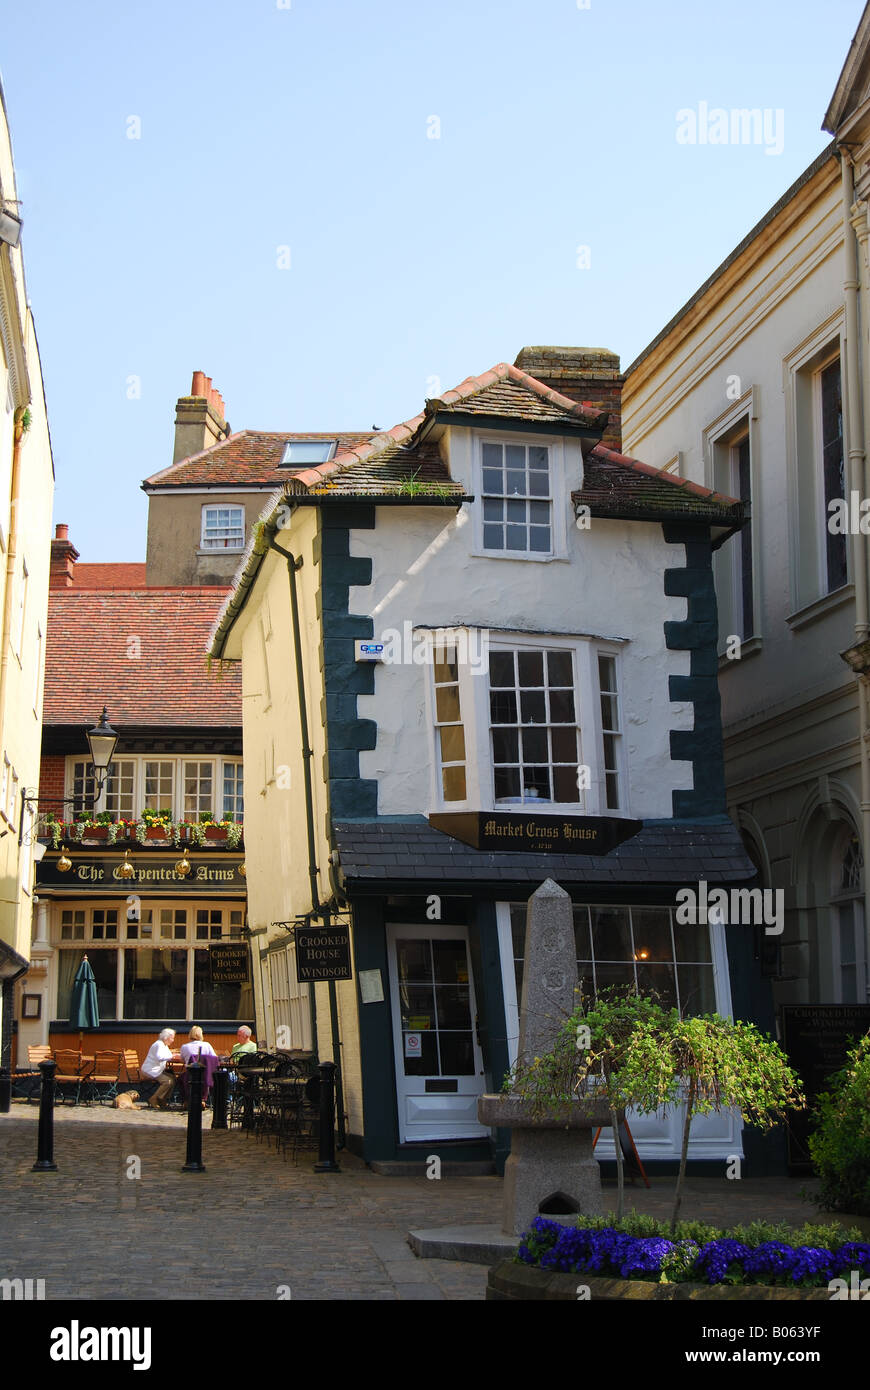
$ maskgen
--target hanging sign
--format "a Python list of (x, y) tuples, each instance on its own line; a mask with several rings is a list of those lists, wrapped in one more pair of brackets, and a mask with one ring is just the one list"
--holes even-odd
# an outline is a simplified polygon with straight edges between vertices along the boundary
[(249, 979), (248, 966), (249, 954), (247, 945), (214, 945), (208, 950), (212, 984), (248, 983)]
[(295, 934), (297, 977), (300, 983), (336, 980), (348, 980), (352, 978), (349, 931), (347, 927), (298, 927)]
[(428, 818), (434, 828), (479, 850), (495, 851), (598, 855), (606, 855), (617, 846), (637, 834), (642, 827), (642, 821), (616, 817), (593, 817), (540, 815), (530, 805), (521, 813), (466, 812), (435, 814)]

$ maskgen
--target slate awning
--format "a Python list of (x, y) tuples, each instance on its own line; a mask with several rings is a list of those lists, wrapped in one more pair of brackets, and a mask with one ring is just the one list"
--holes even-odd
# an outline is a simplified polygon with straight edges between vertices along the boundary
[(453, 891), (506, 900), (516, 892), (527, 897), (532, 888), (550, 876), (579, 900), (638, 900), (672, 901), (676, 888), (705, 880), (710, 885), (744, 886), (753, 883), (757, 875), (734, 824), (727, 818), (698, 822), (645, 822), (638, 834), (603, 856), (477, 850), (433, 828), (423, 816), (399, 820), (335, 822), (334, 834), (340, 862), (339, 872), (346, 889), (353, 894), (398, 894)]

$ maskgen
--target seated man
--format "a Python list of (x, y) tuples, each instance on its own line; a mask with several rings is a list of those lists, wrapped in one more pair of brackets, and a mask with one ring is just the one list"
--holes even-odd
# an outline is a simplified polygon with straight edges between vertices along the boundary
[(245, 1054), (253, 1053), (257, 1051), (257, 1045), (252, 1036), (252, 1029), (246, 1025), (241, 1025), (237, 1031), (237, 1041), (232, 1048), (230, 1056), (232, 1061), (236, 1061)]
[(150, 1108), (165, 1109), (171, 1097), (175, 1083), (175, 1078), (172, 1072), (166, 1070), (167, 1062), (177, 1059), (178, 1054), (171, 1051), (170, 1045), (175, 1039), (175, 1030), (166, 1027), (161, 1032), (157, 1040), (152, 1044), (140, 1068), (142, 1075), (159, 1082), (148, 1102)]

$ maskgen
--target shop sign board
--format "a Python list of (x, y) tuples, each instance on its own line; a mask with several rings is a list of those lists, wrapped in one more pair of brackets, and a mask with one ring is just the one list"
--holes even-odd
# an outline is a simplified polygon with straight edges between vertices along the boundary
[(209, 961), (212, 984), (246, 983), (249, 981), (249, 954), (247, 945), (233, 945), (212, 945), (209, 951)]
[(336, 980), (348, 980), (352, 978), (349, 931), (347, 927), (332, 926), (328, 927), (299, 927), (295, 934), (297, 979), (302, 983)]
[(428, 818), (434, 828), (479, 850), (568, 854), (605, 855), (620, 844), (636, 835), (642, 827), (642, 821), (618, 817), (596, 816), (592, 817), (541, 815), (530, 804), (521, 813), (465, 812), (434, 814)]

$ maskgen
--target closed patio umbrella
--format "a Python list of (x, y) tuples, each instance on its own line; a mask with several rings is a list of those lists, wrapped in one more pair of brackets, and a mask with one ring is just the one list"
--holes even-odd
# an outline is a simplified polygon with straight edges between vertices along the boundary
[[(81, 1030), (98, 1028), (100, 1020), (96, 981), (92, 968), (85, 953), (78, 970), (73, 985), (70, 1008), (70, 1022)], [(82, 1045), (82, 1034), (80, 1030), (80, 1050)]]

